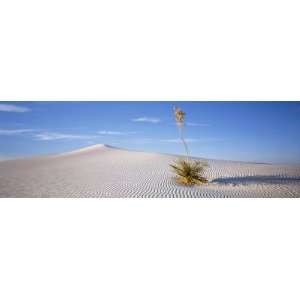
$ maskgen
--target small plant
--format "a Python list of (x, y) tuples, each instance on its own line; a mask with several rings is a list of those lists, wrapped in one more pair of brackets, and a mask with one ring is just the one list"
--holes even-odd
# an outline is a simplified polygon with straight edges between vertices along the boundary
[(191, 161), (190, 159), (189, 161), (182, 159), (177, 160), (174, 164), (170, 165), (177, 176), (176, 177), (176, 182), (180, 184), (187, 185), (193, 185), (197, 184), (206, 183), (208, 182), (206, 178), (202, 176), (203, 173), (206, 167), (208, 166), (207, 163), (195, 160)]
[(170, 165), (173, 171), (176, 175), (176, 182), (180, 184), (187, 185), (192, 185), (206, 183), (209, 181), (203, 176), (204, 169), (209, 166), (206, 162), (202, 162), (198, 160), (191, 160), (189, 152), (188, 146), (184, 138), (183, 132), (185, 117), (186, 114), (180, 108), (174, 107), (174, 111), (176, 122), (179, 132), (179, 136), (184, 146), (186, 157), (185, 159), (178, 159), (175, 163)]

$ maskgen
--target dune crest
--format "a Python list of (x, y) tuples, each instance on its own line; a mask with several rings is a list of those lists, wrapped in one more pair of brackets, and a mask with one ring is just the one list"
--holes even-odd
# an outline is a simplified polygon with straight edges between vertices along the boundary
[(83, 148), (77, 149), (67, 152), (62, 153), (60, 154), (55, 155), (57, 156), (64, 156), (76, 154), (89, 153), (105, 149), (105, 148), (109, 148), (109, 146), (104, 144), (94, 144), (96, 145), (88, 146)]

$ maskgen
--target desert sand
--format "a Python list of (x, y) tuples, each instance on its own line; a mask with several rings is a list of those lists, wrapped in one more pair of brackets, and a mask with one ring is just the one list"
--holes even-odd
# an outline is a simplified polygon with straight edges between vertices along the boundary
[(267, 197), (300, 197), (300, 166), (281, 165), (214, 160), (206, 160), (210, 166), (205, 173), (210, 182), (201, 186), (187, 187), (176, 184), (169, 166), (178, 157), (171, 155), (131, 151), (104, 145), (96, 145), (59, 155), (50, 155), (31, 158), (5, 161), (0, 161), (0, 197), (74, 197), (166, 197), (170, 198), (175, 197)]

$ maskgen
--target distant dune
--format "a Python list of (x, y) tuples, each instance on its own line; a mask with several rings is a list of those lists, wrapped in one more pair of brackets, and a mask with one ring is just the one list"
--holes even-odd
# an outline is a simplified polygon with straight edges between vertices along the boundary
[(145, 197), (300, 197), (300, 166), (295, 166), (211, 160), (206, 160), (209, 164), (206, 175), (210, 182), (200, 186), (190, 187), (178, 186), (173, 179), (173, 174), (170, 169), (169, 164), (175, 160), (176, 156), (170, 155), (123, 150), (104, 145), (97, 145), (64, 154), (44, 156), (27, 159), (0, 161), (0, 197)]

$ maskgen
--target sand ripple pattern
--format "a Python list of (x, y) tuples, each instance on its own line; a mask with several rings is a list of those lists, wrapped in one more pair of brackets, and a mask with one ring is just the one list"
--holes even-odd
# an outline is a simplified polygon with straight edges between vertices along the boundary
[(35, 158), (0, 162), (0, 197), (40, 197), (44, 198), (53, 197), (84, 197), (91, 197), (95, 198), (102, 197), (142, 197), (153, 198), (157, 197), (172, 198), (185, 198), (212, 197), (216, 198), (237, 197), (300, 197), (300, 167), (295, 166), (251, 163), (214, 160), (208, 160), (209, 166), (206, 176), (211, 180), (208, 184), (195, 187), (178, 186), (174, 181), (169, 166), (176, 158), (176, 156), (123, 150), (103, 145), (96, 145), (87, 148), (60, 155), (39, 157)]

